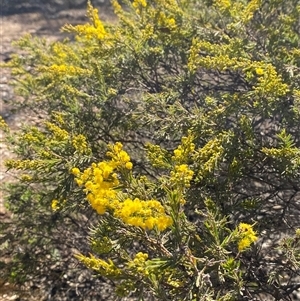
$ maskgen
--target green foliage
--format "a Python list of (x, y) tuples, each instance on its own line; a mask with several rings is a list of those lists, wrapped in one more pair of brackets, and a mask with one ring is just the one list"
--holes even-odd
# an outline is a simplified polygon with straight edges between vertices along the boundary
[[(118, 296), (136, 296), (141, 300), (152, 297), (156, 300), (242, 300), (271, 297), (286, 301), (298, 287), (299, 265), (299, 193), (300, 55), (300, 6), (297, 0), (206, 1), (144, 0), (124, 1), (125, 9), (115, 0), (113, 6), (118, 20), (112, 24), (101, 23), (96, 10), (88, 3), (88, 23), (75, 26), (67, 25), (62, 29), (73, 35), (74, 39), (51, 43), (27, 35), (15, 44), (26, 54), (16, 56), (7, 64), (15, 77), (17, 90), (24, 98), (21, 104), (45, 117), (42, 124), (27, 126), (12, 134), (2, 121), (8, 141), (18, 157), (6, 162), (7, 168), (17, 170), (18, 181), (9, 190), (7, 205), (17, 218), (17, 236), (13, 239), (17, 244), (37, 247), (45, 242), (40, 240), (48, 232), (47, 243), (54, 247), (64, 243), (64, 234), (76, 231), (82, 233), (80, 241), (66, 243), (66, 248), (76, 247), (78, 259), (98, 274), (114, 281)], [(82, 237), (87, 236), (86, 219), (92, 226), (90, 247)], [(20, 231), (31, 231), (31, 243)]]

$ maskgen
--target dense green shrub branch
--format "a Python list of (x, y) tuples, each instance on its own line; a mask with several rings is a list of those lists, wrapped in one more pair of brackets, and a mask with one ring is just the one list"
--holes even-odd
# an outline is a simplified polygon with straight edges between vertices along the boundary
[[(15, 76), (18, 92), (25, 97), (21, 105), (36, 110), (45, 116), (43, 124), (24, 127), (12, 135), (3, 121), (2, 126), (18, 158), (5, 162), (8, 168), (18, 170), (19, 181), (9, 189), (8, 206), (19, 218), (16, 227), (37, 229), (33, 222), (54, 235), (48, 240), (55, 250), (58, 240), (71, 230), (82, 234), (81, 239), (73, 245), (78, 249), (77, 258), (96, 273), (114, 280), (118, 296), (152, 297), (157, 300), (241, 300), (271, 297), (286, 301), (297, 289), (299, 262), (299, 204), (299, 180), (300, 155), (299, 146), (300, 60), (299, 45), (300, 8), (297, 0), (206, 1), (144, 0), (124, 1), (124, 7), (114, 0), (113, 5), (117, 19), (117, 23), (105, 24), (98, 18), (98, 11), (88, 4), (88, 23), (76, 26), (67, 25), (62, 29), (73, 35), (75, 40), (50, 43), (27, 35), (16, 44), (26, 53), (22, 56), (16, 55), (7, 65)], [(28, 244), (28, 237), (18, 228), (15, 244)], [(90, 247), (85, 240), (87, 225), (93, 225)], [(39, 247), (41, 233), (35, 230), (36, 243), (30, 244)], [(67, 222), (68, 218), (74, 221), (70, 227)]]

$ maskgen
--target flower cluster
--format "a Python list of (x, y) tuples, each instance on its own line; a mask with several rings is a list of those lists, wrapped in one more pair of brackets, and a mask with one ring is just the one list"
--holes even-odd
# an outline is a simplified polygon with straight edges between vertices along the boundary
[(148, 258), (148, 254), (146, 253), (138, 252), (135, 256), (133, 260), (128, 262), (128, 264), (127, 264), (129, 268), (139, 273), (146, 275), (148, 275), (148, 272), (146, 268), (146, 262)]
[(22, 139), (25, 143), (34, 144), (39, 144), (37, 143), (41, 142), (41, 137), (39, 137), (35, 135), (33, 134), (35, 133), (29, 132), (28, 133), (24, 133), (21, 138), (21, 141)]
[(135, 198), (134, 200), (128, 199), (122, 202), (120, 202), (115, 210), (114, 215), (115, 216), (123, 220), (123, 222), (129, 225), (140, 227), (146, 230), (150, 230), (156, 227), (160, 232), (172, 225), (172, 219), (165, 214), (164, 208), (160, 202), (155, 200), (149, 200), (145, 201)]
[(230, 0), (218, 0), (220, 1), (215, 1), (215, 5), (223, 12), (231, 7), (231, 5), (232, 5)]
[(243, 11), (241, 15), (242, 19), (245, 23), (249, 21), (253, 18), (255, 11), (256, 11), (260, 8), (261, 4), (261, 0), (250, 0), (248, 4)]
[(255, 71), (258, 76), (262, 76), (264, 74), (264, 70), (263, 69), (258, 67), (258, 68), (255, 69)]
[(113, 189), (119, 185), (116, 172), (114, 174), (114, 166), (109, 162), (101, 162), (97, 164), (94, 163), (87, 169), (82, 173), (80, 172), (78, 168), (73, 168), (72, 172), (76, 177), (76, 181), (79, 186), (85, 185), (85, 191), (87, 194), (87, 199), (90, 203), (92, 207), (96, 210), (98, 214), (103, 214), (114, 204), (112, 203), (116, 200), (117, 192)]
[(200, 43), (197, 38), (195, 38), (192, 40), (192, 44), (190, 49), (189, 52), (188, 64), (187, 65), (188, 69), (191, 73), (195, 73), (198, 67), (199, 53), (200, 53), (199, 49), (200, 47)]
[(83, 73), (87, 73), (87, 70), (74, 66), (62, 64), (54, 64), (47, 68), (47, 72), (56, 76), (64, 76), (69, 75), (69, 76), (82, 74)]
[(238, 227), (238, 228), (240, 235), (240, 239), (238, 242), (238, 250), (241, 252), (245, 250), (253, 243), (257, 240), (256, 232), (253, 229), (252, 225), (250, 225), (246, 223), (240, 223)]
[(107, 33), (102, 22), (99, 17), (97, 9), (93, 8), (90, 2), (88, 2), (88, 9), (87, 14), (92, 23), (93, 24), (85, 24), (74, 26), (70, 25), (66, 25), (63, 30), (75, 32), (78, 35), (77, 38), (81, 37), (88, 40), (94, 39), (99, 40), (103, 40), (104, 37), (106, 37)]
[(127, 198), (124, 200), (119, 200), (117, 188), (119, 188), (121, 184), (118, 177), (118, 171), (123, 170), (131, 170), (132, 166), (129, 155), (122, 148), (122, 144), (117, 142), (115, 145), (109, 145), (110, 150), (106, 153), (112, 159), (109, 161), (104, 161), (97, 164), (93, 163), (91, 167), (87, 168), (82, 174), (78, 168), (73, 168), (72, 172), (76, 177), (77, 184), (85, 187), (85, 191), (87, 194), (87, 199), (98, 214), (103, 214), (106, 212), (112, 212), (115, 217), (120, 219), (126, 224), (142, 228), (146, 230), (150, 230), (154, 228), (161, 231), (172, 225), (172, 220), (165, 212), (163, 205), (158, 200), (141, 200), (137, 198), (133, 199)]
[(106, 254), (110, 252), (112, 250), (113, 246), (113, 245), (109, 237), (105, 236), (100, 239), (93, 239), (91, 240), (91, 244), (92, 250), (98, 254)]
[(72, 143), (75, 149), (78, 153), (82, 154), (90, 152), (90, 149), (88, 147), (87, 140), (85, 136), (81, 134), (78, 134), (80, 135), (76, 135), (72, 140)]
[(164, 149), (157, 145), (151, 144), (152, 143), (148, 143), (146, 144), (147, 152), (147, 156), (151, 163), (153, 167), (166, 168), (170, 167), (167, 159), (168, 157), (168, 152)]
[(281, 75), (279, 75), (274, 67), (270, 64), (266, 64), (262, 74), (258, 78), (258, 83), (256, 87), (254, 89), (257, 93), (258, 95), (262, 95), (274, 97), (274, 98), (286, 95), (289, 91), (288, 86), (283, 80)]
[(53, 111), (52, 116), (56, 123), (62, 126), (65, 125), (64, 114), (61, 112), (54, 112)]
[(189, 132), (189, 135), (181, 139), (181, 143), (174, 151), (174, 155), (171, 159), (177, 163), (187, 163), (187, 162), (193, 154), (195, 149), (195, 145), (193, 142), (194, 138)]
[(66, 200), (65, 199), (63, 200), (53, 199), (51, 202), (51, 208), (54, 212), (59, 210), (63, 209), (65, 204), (66, 204)]
[(176, 170), (170, 172), (170, 182), (176, 184), (180, 186), (182, 185), (185, 187), (189, 187), (190, 185), (190, 181), (191, 181), (194, 174), (194, 172), (190, 169), (189, 168), (187, 164), (183, 164), (179, 165), (176, 165), (174, 169)]
[(69, 138), (69, 134), (66, 130), (62, 129), (58, 126), (53, 123), (49, 122), (45, 122), (45, 125), (50, 132), (52, 132), (52, 133), (56, 140), (60, 141), (65, 140), (67, 140)]
[(59, 201), (57, 199), (53, 199), (55, 200), (52, 200), (51, 205), (51, 207), (53, 211), (57, 211), (58, 210), (60, 206), (59, 205)]
[(5, 130), (3, 131), (8, 131), (8, 126), (4, 119), (0, 116), (0, 129)]
[(46, 164), (47, 163), (41, 160), (31, 160), (27, 159), (21, 160), (16, 160), (10, 159), (5, 161), (5, 165), (8, 169), (12, 169), (12, 168), (20, 170), (35, 170), (39, 168), (45, 168)]
[(157, 21), (158, 25), (162, 27), (163, 28), (169, 28), (167, 29), (172, 30), (176, 28), (176, 20), (172, 17), (167, 17), (165, 13), (161, 12), (160, 12), (158, 16), (158, 20)]
[(33, 177), (29, 174), (22, 174), (20, 179), (21, 179), (22, 182), (28, 182), (32, 181)]
[(75, 255), (75, 257), (82, 262), (88, 267), (98, 272), (100, 275), (110, 277), (116, 277), (122, 274), (121, 270), (116, 267), (112, 260), (108, 260), (108, 262), (105, 261), (92, 255), (89, 256), (91, 257), (87, 257), (81, 254)]
[(209, 173), (213, 171), (218, 165), (218, 163), (221, 159), (224, 153), (224, 149), (223, 145), (224, 141), (225, 140), (229, 138), (229, 134), (220, 134), (219, 137), (216, 137), (208, 141), (203, 147), (198, 149), (193, 159), (199, 163), (199, 169), (197, 177), (201, 180), (203, 178)]
[(130, 161), (130, 156), (122, 149), (123, 147), (121, 143), (119, 142), (118, 142), (113, 145), (109, 145), (108, 148), (109, 146), (110, 151), (107, 152), (107, 156), (111, 157), (112, 161), (111, 161), (113, 166), (116, 168), (117, 167), (123, 166), (127, 169), (132, 169), (132, 164)]
[(146, 7), (147, 5), (147, 4), (146, 0), (134, 0), (132, 4), (134, 8), (138, 8), (139, 6)]

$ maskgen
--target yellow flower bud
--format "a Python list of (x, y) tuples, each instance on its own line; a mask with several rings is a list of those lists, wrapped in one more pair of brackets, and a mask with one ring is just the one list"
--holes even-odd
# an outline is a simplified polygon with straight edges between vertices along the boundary
[(125, 165), (126, 169), (131, 170), (133, 166), (134, 165), (130, 162), (127, 162)]

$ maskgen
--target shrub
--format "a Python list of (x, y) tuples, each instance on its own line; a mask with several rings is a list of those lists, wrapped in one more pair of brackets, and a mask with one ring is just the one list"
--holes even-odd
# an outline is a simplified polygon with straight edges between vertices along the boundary
[[(65, 25), (64, 30), (74, 35), (76, 39), (51, 43), (27, 36), (16, 43), (27, 55), (16, 56), (8, 64), (17, 80), (17, 90), (24, 98), (22, 105), (45, 117), (42, 124), (27, 126), (10, 136), (6, 128), (9, 142), (20, 158), (6, 161), (7, 168), (19, 170), (19, 180), (10, 188), (7, 204), (17, 218), (15, 243), (29, 248), (28, 243), (39, 248), (47, 241), (55, 249), (64, 242), (64, 233), (79, 233), (79, 241), (66, 241), (66, 247), (78, 249), (76, 257), (97, 274), (114, 280), (118, 296), (128, 295), (159, 300), (252, 300), (269, 296), (277, 300), (288, 300), (299, 287), (299, 211), (298, 190), (300, 158), (299, 146), (300, 56), (299, 19), (300, 9), (298, 1), (213, 1), (135, 0), (125, 1), (125, 9), (116, 1), (112, 1), (118, 21), (113, 24), (103, 24), (94, 8), (88, 3), (89, 23), (75, 26)], [(91, 250), (84, 240), (88, 227), (87, 219), (91, 229)], [(52, 260), (42, 261), (46, 266)]]

